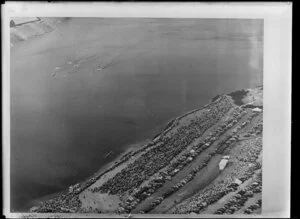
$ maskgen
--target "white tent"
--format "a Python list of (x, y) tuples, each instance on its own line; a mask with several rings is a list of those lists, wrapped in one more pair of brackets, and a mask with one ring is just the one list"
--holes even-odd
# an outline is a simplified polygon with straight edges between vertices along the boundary
[(226, 167), (228, 160), (226, 159), (222, 159), (219, 164), (219, 169), (222, 170)]
[(253, 108), (252, 111), (256, 112), (260, 112), (263, 111), (259, 108)]
[(238, 185), (242, 184), (242, 181), (238, 180), (240, 179), (235, 179), (234, 183), (238, 184)]

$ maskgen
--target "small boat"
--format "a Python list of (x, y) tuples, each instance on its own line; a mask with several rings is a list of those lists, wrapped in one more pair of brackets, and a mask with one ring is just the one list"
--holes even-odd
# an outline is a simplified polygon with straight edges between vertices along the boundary
[(105, 156), (105, 159), (109, 157), (113, 152), (114, 151), (112, 151), (108, 152)]

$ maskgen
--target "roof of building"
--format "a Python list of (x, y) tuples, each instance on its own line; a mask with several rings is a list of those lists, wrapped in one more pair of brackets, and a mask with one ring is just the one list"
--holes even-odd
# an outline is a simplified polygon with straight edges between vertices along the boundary
[(226, 167), (228, 160), (226, 159), (222, 159), (219, 164), (219, 169), (222, 170)]
[(243, 182), (238, 179), (234, 179), (236, 180), (234, 182), (239, 185)]
[(259, 112), (261, 112), (263, 110), (259, 108), (253, 108), (252, 111)]

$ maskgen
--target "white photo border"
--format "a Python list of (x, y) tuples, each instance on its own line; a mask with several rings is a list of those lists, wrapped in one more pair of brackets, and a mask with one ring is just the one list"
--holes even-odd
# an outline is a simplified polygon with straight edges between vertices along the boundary
[[(170, 3), (114, 3), (110, 2), (94, 3), (73, 3), (9, 2), (2, 7), (2, 65), (2, 89), (3, 106), (2, 110), (3, 126), (2, 134), (3, 144), (3, 185), (4, 203), (3, 214), (10, 218), (27, 217), (47, 217), (51, 216), (66, 217), (120, 217), (119, 215), (79, 214), (44, 214), (22, 213), (10, 213), (10, 159), (10, 42), (10, 31), (9, 23), (10, 17), (121, 17), (186, 18), (235, 18), (264, 19), (264, 96), (263, 135), (263, 167), (262, 214), (254, 217), (290, 217), (290, 170), (291, 148), (291, 64), (292, 18), (292, 3), (286, 3)], [(137, 215), (137, 217), (179, 217), (183, 215)], [(215, 217), (217, 215), (186, 215), (185, 217)], [(245, 217), (241, 215), (230, 215), (230, 217)], [(224, 215), (219, 217), (228, 217)], [(244, 215), (248, 217), (252, 215)]]

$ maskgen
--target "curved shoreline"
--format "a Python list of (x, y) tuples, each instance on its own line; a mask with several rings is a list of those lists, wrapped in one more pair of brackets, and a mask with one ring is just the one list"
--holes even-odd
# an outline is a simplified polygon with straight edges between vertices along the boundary
[[(74, 184), (70, 184), (69, 186), (62, 190), (55, 193), (49, 194), (45, 196), (36, 199), (31, 202), (34, 203), (39, 203), (37, 204), (32, 204), (29, 210), (36, 207), (40, 206), (43, 202), (51, 200), (56, 198), (62, 195), (67, 195), (69, 191), (68, 190), (70, 186), (73, 186), (77, 184), (86, 184), (85, 186), (80, 188), (81, 190), (82, 191), (88, 187), (104, 175), (115, 168), (127, 161), (126, 157), (128, 156), (129, 158), (142, 151), (149, 147), (148, 145), (157, 137), (163, 133), (166, 129), (166, 125), (173, 121), (174, 121), (179, 117), (176, 117), (169, 120), (165, 123), (159, 126), (160, 127), (160, 131), (152, 137), (139, 141), (135, 143), (130, 143), (124, 151), (119, 154), (112, 160), (101, 167), (95, 172), (84, 179), (76, 181), (76, 183)], [(139, 147), (134, 147), (131, 145), (136, 145), (139, 144)], [(88, 182), (93, 178), (92, 182)], [(146, 144), (145, 141), (150, 141)]]
[[(141, 145), (135, 149), (129, 145), (129, 147), (123, 152), (118, 155), (111, 161), (104, 165), (97, 171), (91, 175), (82, 180), (77, 181), (75, 184), (70, 185), (64, 189), (53, 194), (50, 194), (37, 199), (31, 202), (37, 202), (40, 204), (33, 205), (29, 210), (33, 209), (40, 206), (43, 202), (51, 200), (63, 195), (67, 195), (69, 192), (69, 188), (77, 184), (80, 184), (80, 191), (78, 194), (90, 186), (104, 175), (110, 171), (111, 171), (120, 165), (127, 161), (126, 157), (130, 158), (136, 154), (156, 144), (152, 145), (154, 139), (158, 138), (167, 130), (172, 127), (175, 121), (195, 112), (203, 109), (209, 106), (213, 102), (211, 97), (211, 101), (200, 108), (194, 109), (169, 120), (159, 127), (162, 127), (160, 131), (152, 137), (149, 136), (150, 142)], [(138, 142), (133, 144), (140, 144)]]
[[(68, 193), (65, 195), (71, 198), (77, 196), (82, 192), (93, 184), (101, 178), (105, 174), (113, 170), (119, 166), (126, 163), (129, 159), (133, 157), (137, 154), (141, 153), (154, 146), (155, 147), (159, 141), (161, 136), (162, 136), (176, 124), (175, 122), (191, 114), (204, 109), (208, 107), (213, 103), (218, 102), (221, 98), (218, 97), (227, 96), (229, 95), (225, 94), (221, 94), (216, 96), (212, 98), (210, 102), (199, 108), (192, 110), (174, 118), (167, 121), (161, 130), (156, 134), (154, 136), (151, 140), (147, 143), (140, 143), (138, 142), (134, 145), (140, 144), (140, 146), (135, 149), (132, 147), (127, 148), (124, 152), (119, 154), (118, 156), (108, 163), (102, 167), (96, 172), (92, 175), (83, 180), (75, 185), (74, 190), (76, 191), (68, 192), (68, 187), (58, 195), (50, 200), (46, 200), (46, 202), (52, 200), (60, 200), (61, 198), (65, 198), (65, 196), (61, 197), (64, 193)], [(43, 206), (40, 206), (44, 203), (41, 201), (41, 205), (32, 207), (30, 212), (38, 212), (38, 208)], [(31, 210), (36, 207), (37, 209)]]

